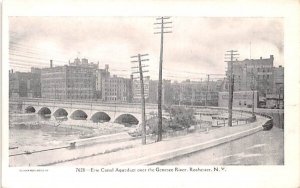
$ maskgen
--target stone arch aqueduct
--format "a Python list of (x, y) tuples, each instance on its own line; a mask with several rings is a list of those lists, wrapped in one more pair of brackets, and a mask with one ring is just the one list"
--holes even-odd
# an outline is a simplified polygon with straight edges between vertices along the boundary
[[(119, 123), (119, 120), (129, 116), (129, 121), (133, 120), (137, 125), (141, 120), (141, 111), (140, 104), (124, 103), (119, 104), (113, 103), (103, 103), (99, 101), (90, 101), (86, 102), (82, 101), (62, 101), (47, 99), (26, 99), (16, 100), (10, 100), (9, 102), (10, 108), (20, 110), (25, 113), (31, 108), (35, 110), (33, 112), (41, 114), (45, 113), (45, 111), (49, 111), (46, 113), (52, 116), (57, 117), (61, 116), (61, 113), (65, 113), (66, 117), (76, 120), (76, 117), (84, 115), (86, 120), (92, 120), (96, 116), (103, 118), (108, 118), (104, 121), (115, 122)], [(157, 113), (157, 104), (146, 104), (146, 119), (152, 117), (152, 115)], [(226, 109), (218, 107), (197, 107), (197, 113), (201, 111), (211, 109), (219, 111), (227, 111)], [(163, 111), (163, 117), (168, 118), (169, 114)], [(124, 123), (131, 123), (129, 122), (121, 122)]]
[[(127, 104), (103, 103), (95, 101), (90, 102), (74, 101), (66, 101), (46, 100), (40, 101), (42, 100), (26, 99), (28, 100), (16, 101), (10, 101), (10, 107), (14, 106), (19, 108), (23, 112), (25, 113), (31, 110), (34, 110), (30, 112), (42, 114), (46, 113), (47, 114), (51, 114), (51, 116), (57, 117), (65, 113), (67, 117), (72, 119), (76, 119), (76, 116), (80, 116), (85, 115), (87, 120), (92, 120), (92, 118), (96, 116), (109, 117), (109, 122), (115, 122), (119, 118), (126, 115), (133, 117), (139, 122), (141, 122), (141, 113), (140, 104)], [(150, 113), (157, 113), (157, 105), (147, 104), (146, 107), (146, 117), (150, 117)]]

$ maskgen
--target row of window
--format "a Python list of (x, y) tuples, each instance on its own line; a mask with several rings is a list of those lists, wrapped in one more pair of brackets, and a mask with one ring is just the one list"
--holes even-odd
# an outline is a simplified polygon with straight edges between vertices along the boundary
[(115, 97), (105, 97), (105, 100), (110, 101), (127, 101), (127, 97), (117, 97), (113, 96)]

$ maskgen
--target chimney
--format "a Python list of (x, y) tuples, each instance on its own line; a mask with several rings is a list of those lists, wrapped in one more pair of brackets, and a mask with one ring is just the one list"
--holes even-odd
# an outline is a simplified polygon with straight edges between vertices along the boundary
[(262, 57), (260, 57), (260, 60), (262, 60)]
[(109, 66), (108, 64), (105, 64), (105, 71), (108, 72)]
[(50, 60), (50, 68), (53, 68), (53, 60)]
[(273, 61), (274, 57), (273, 55), (272, 55), (270, 55), (270, 59), (272, 59)]

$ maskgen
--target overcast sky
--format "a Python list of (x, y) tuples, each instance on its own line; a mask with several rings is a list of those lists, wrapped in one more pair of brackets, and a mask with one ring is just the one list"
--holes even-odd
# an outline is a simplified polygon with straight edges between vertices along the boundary
[[(129, 77), (131, 70), (130, 56), (140, 53), (148, 53), (150, 59), (148, 63), (151, 79), (158, 79), (158, 71), (160, 40), (160, 36), (154, 34), (155, 17), (9, 17), (10, 45), (10, 68), (21, 71), (28, 71), (30, 66), (45, 67), (49, 66), (49, 59), (53, 59), (56, 66), (66, 64), (69, 60), (73, 61), (77, 56), (81, 58), (85, 57), (94, 62), (99, 62), (100, 68), (104, 68), (104, 64), (109, 64), (111, 72), (120, 76)], [(250, 57), (250, 41), (251, 43), (251, 58), (269, 58), (270, 54), (274, 55), (274, 66), (283, 65), (283, 20), (279, 18), (214, 18), (192, 17), (172, 17), (172, 33), (164, 36), (164, 50), (163, 77), (167, 79), (178, 80), (190, 79), (195, 80), (206, 77), (206, 74), (225, 74), (226, 65), (224, 58), (225, 50), (238, 50), (240, 54), (239, 61)]]

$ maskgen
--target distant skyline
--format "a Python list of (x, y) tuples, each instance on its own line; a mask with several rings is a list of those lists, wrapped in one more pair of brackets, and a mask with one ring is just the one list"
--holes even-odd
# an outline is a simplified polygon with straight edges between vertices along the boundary
[[(29, 71), (31, 66), (40, 67), (48, 67), (50, 58), (54, 60), (54, 66), (67, 64), (69, 60), (73, 61), (75, 57), (88, 58), (90, 62), (99, 62), (99, 68), (104, 68), (104, 64), (109, 64), (111, 73), (120, 76), (129, 77), (131, 72), (130, 56), (140, 53), (149, 53), (149, 77), (157, 81), (160, 43), (160, 36), (154, 34), (154, 27), (155, 17), (9, 17), (10, 48), (9, 55), (10, 67), (17, 71)], [(239, 51), (239, 61), (250, 57), (250, 50), (252, 59), (267, 58), (274, 54), (274, 66), (284, 65), (283, 58), (284, 54), (283, 49), (283, 19), (279, 18), (233, 18), (171, 17), (173, 33), (165, 35), (164, 48), (163, 78), (180, 81), (185, 79), (198, 80), (206, 78), (206, 74), (221, 74), (215, 78), (225, 76), (226, 65), (224, 58), (225, 51), (233, 49)]]

